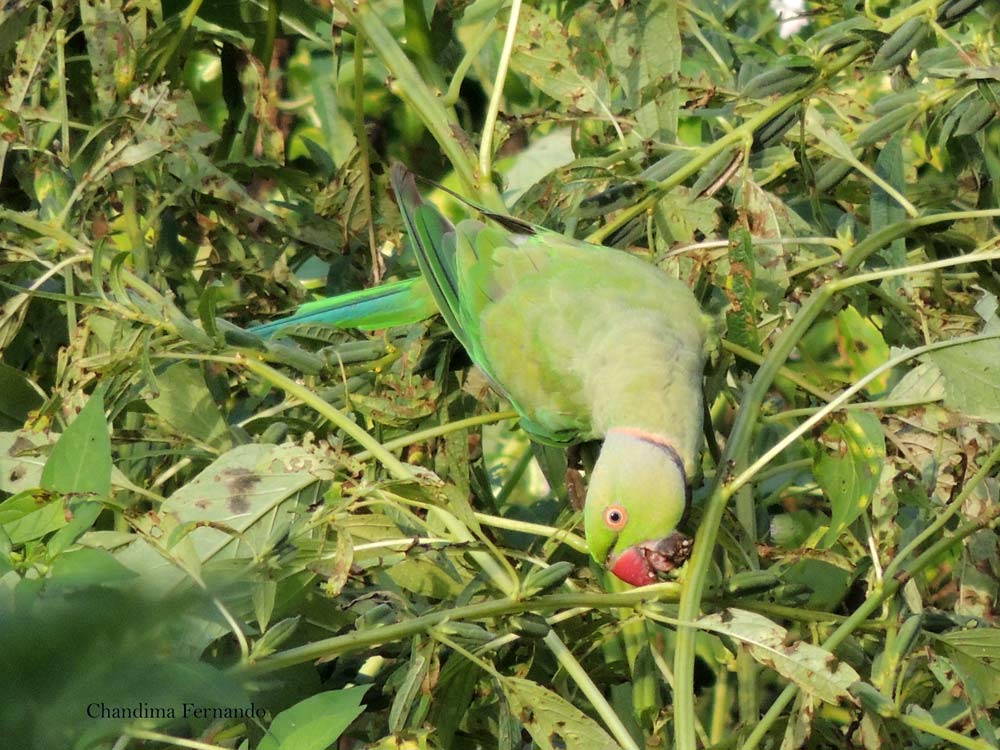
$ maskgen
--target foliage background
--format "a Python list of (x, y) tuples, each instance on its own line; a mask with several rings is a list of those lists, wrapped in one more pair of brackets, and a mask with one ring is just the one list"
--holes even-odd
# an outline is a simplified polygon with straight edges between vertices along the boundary
[[(996, 473), (1000, 378), (996, 271), (1000, 184), (1000, 90), (996, 2), (828, 3), (810, 6), (807, 25), (787, 38), (765, 2), (548, 2), (507, 4), (398, 2), (22, 0), (0, 10), (3, 99), (0, 111), (0, 349), (0, 728), (21, 747), (504, 747), (997, 747), (1000, 662)], [(563, 482), (565, 456), (530, 446), (437, 321), (372, 335), (311, 329), (268, 343), (240, 329), (312, 297), (414, 274), (385, 175), (394, 158), (490, 207), (638, 254), (691, 284), (719, 330), (705, 382), (714, 432), (688, 524), (697, 546), (679, 581), (622, 593), (588, 562)], [(252, 717), (157, 719), (150, 709), (251, 705)], [(142, 719), (88, 718), (90, 704), (137, 707)]]

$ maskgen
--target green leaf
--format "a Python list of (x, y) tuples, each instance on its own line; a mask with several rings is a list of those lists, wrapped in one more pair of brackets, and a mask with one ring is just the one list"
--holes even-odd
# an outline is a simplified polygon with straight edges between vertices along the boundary
[[(814, 375), (846, 383), (855, 382), (889, 360), (889, 349), (880, 331), (870, 319), (864, 317), (852, 306), (848, 305), (834, 317), (818, 321), (803, 338), (799, 350), (802, 361), (795, 364), (795, 369), (804, 369), (806, 365)], [(870, 382), (865, 388), (866, 392), (874, 396), (884, 393), (891, 373), (886, 372)]]
[(962, 682), (971, 683), (982, 692), (982, 698), (987, 707), (993, 707), (1000, 703), (1000, 631), (996, 628), (982, 628), (984, 629), (961, 630), (948, 633), (935, 637), (935, 649), (951, 660)]
[(527, 679), (516, 677), (502, 677), (501, 682), (512, 712), (523, 724), (540, 750), (619, 750), (619, 746), (597, 723), (555, 692)]
[[(904, 195), (906, 191), (904, 172), (903, 142), (904, 132), (897, 132), (882, 148), (875, 165), (875, 173), (884, 180), (887, 185)], [(879, 183), (872, 184), (870, 201), (871, 221), (870, 232), (875, 233), (906, 218), (905, 211), (898, 201), (883, 190)], [(906, 253), (905, 238), (899, 237), (877, 253), (892, 269), (902, 267), (906, 262)], [(902, 287), (903, 281), (899, 276), (882, 282), (889, 289), (894, 290)]]
[(748, 349), (759, 353), (761, 349), (757, 326), (756, 288), (755, 281), (756, 264), (750, 235), (744, 228), (736, 229), (729, 245), (729, 268), (726, 277), (726, 293), (730, 300), (730, 308), (726, 313), (726, 327), (728, 336), (736, 343)]
[(827, 549), (834, 544), (843, 530), (858, 517), (870, 503), (877, 487), (886, 457), (885, 440), (880, 422), (875, 415), (865, 412), (856, 412), (830, 425), (820, 437), (820, 444), (826, 448), (817, 453), (813, 463), (813, 474), (831, 503), (831, 523), (829, 529), (819, 545)]
[(19, 544), (40, 538), (51, 532), (66, 526), (65, 503), (61, 497), (41, 494), (28, 490), (15, 495), (0, 503), (0, 524), (12, 544)]
[[(292, 525), (295, 510), (313, 499), (313, 495), (302, 491), (331, 476), (324, 458), (302, 447), (247, 444), (236, 448), (222, 455), (191, 481), (168, 498), (161, 506), (161, 515), (166, 514), (177, 523), (185, 544), (192, 544), (199, 560), (226, 559), (258, 552), (282, 537)], [(164, 539), (168, 545), (180, 542), (175, 534)]]
[(39, 487), (46, 460), (44, 454), (57, 436), (24, 430), (0, 434), (0, 491), (12, 494)]
[(85, 494), (103, 498), (108, 496), (111, 489), (112, 462), (109, 429), (104, 413), (103, 393), (99, 390), (92, 395), (78, 415), (61, 435), (50, 453), (40, 478), (40, 487), (64, 494)]
[(860, 678), (856, 671), (846, 663), (840, 661), (829, 651), (804, 641), (789, 642), (787, 630), (760, 614), (730, 608), (695, 621), (699, 628), (731, 637), (746, 645), (754, 659), (797, 684), (803, 691), (835, 705), (842, 699), (850, 699), (849, 687)]
[(119, 582), (136, 577), (136, 573), (122, 564), (110, 553), (104, 550), (84, 547), (61, 554), (53, 563), (50, 573), (53, 579), (61, 584), (81, 587)]
[(30, 411), (39, 408), (43, 401), (42, 397), (31, 385), (25, 374), (4, 363), (0, 362), (0, 393), (4, 394), (0, 402), (0, 429), (17, 429), (23, 425)]
[(928, 355), (945, 377), (945, 406), (964, 416), (991, 422), (1000, 422), (1000, 341), (987, 340), (958, 345), (942, 349)]
[(592, 112), (599, 108), (598, 101), (608, 99), (608, 83), (603, 75), (596, 77), (584, 76), (577, 66), (567, 40), (567, 32), (560, 22), (528, 4), (521, 8), (511, 63), (511, 69), (526, 75), (537, 88), (563, 105), (579, 111)]
[(365, 685), (334, 691), (324, 692), (314, 695), (279, 713), (272, 722), (267, 733), (258, 745), (256, 750), (325, 750), (339, 738), (347, 728), (364, 710), (361, 701), (369, 686)]
[(219, 408), (211, 396), (200, 368), (195, 363), (181, 362), (169, 367), (157, 376), (156, 383), (149, 386), (158, 394), (147, 400), (147, 404), (175, 430), (182, 436), (192, 438), (211, 447), (227, 448), (231, 443), (228, 427)]

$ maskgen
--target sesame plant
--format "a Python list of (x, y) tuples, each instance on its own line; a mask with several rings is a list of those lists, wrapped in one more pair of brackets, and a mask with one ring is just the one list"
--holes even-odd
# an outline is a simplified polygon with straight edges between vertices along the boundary
[[(998, 480), (1000, 401), (1000, 16), (996, 0), (814, 3), (791, 25), (761, 0), (538, 1), (290, 0), (18, 0), (0, 9), (0, 731), (13, 748), (507, 749), (662, 748), (997, 748), (1000, 719)], [(659, 583), (631, 589), (590, 561), (576, 501), (588, 475), (566, 451), (532, 443), (440, 319), (366, 333), (311, 325), (269, 340), (252, 327), (311, 300), (419, 274), (387, 178), (394, 160), (432, 181), (420, 189), (456, 219), (476, 212), (452, 196), (635, 255), (688, 284), (714, 323), (705, 377), (706, 441), (683, 530), (695, 540), (691, 559)]]

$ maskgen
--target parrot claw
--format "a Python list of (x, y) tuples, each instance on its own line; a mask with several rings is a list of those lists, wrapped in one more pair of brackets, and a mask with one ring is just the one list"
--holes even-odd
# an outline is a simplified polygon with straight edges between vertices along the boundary
[(622, 580), (635, 586), (647, 585), (656, 581), (659, 574), (665, 574), (683, 564), (689, 558), (694, 540), (676, 531), (661, 539), (647, 541), (629, 548), (607, 562), (612, 573)]

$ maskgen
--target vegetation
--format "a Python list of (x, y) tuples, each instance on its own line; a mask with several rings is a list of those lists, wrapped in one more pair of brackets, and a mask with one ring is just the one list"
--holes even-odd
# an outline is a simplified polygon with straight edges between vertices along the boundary
[[(764, 0), (466, 2), (253, 0), (19, 0), (0, 10), (3, 99), (0, 105), (0, 296), (0, 731), (24, 748), (631, 748), (998, 748), (1000, 691), (998, 480), (1000, 401), (1000, 62), (996, 0), (812, 3), (805, 27), (786, 37)], [(244, 329), (308, 299), (415, 274), (386, 179), (393, 158), (487, 207), (638, 254), (688, 282), (718, 326), (705, 384), (712, 428), (686, 529), (696, 540), (693, 556), (674, 581), (622, 591), (589, 562), (566, 485), (566, 455), (530, 444), (439, 321), (376, 333), (307, 329), (267, 342)]]

